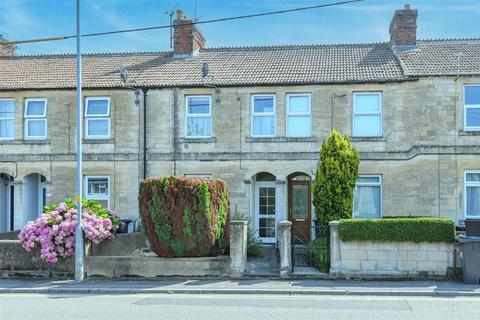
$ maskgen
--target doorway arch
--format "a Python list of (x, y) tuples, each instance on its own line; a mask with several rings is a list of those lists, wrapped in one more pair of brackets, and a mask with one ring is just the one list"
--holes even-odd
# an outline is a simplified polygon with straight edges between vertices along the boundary
[(0, 173), (0, 233), (3, 232), (14, 231), (14, 187), (12, 183), (14, 178), (8, 174)]
[(32, 221), (38, 218), (41, 213), (43, 212), (43, 208), (46, 204), (46, 177), (39, 173), (32, 173), (27, 175), (23, 178), (22, 191), (22, 198), (23, 220), (23, 225), (27, 225), (28, 221)]

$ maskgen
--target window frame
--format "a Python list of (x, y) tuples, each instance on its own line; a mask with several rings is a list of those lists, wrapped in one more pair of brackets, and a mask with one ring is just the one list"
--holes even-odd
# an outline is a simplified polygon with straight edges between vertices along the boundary
[[(24, 136), (26, 140), (42, 140), (47, 138), (48, 132), (47, 134), (48, 124), (47, 113), (48, 103), (48, 99), (44, 98), (27, 98), (24, 102)], [(37, 136), (29, 135), (28, 126), (29, 122), (44, 122), (45, 132), (44, 136)], [(44, 102), (44, 113), (41, 115), (28, 115), (27, 110), (28, 112), (28, 102), (37, 102), (39, 101)]]
[[(107, 205), (106, 209), (110, 209), (110, 197), (111, 193), (110, 182), (110, 176), (106, 175), (85, 175), (84, 178), (84, 194), (85, 199), (90, 200), (92, 199), (95, 200), (107, 201)], [(89, 179), (106, 179), (107, 181), (107, 196), (90, 196), (88, 192), (88, 187)]]
[[(212, 136), (213, 130), (212, 107), (212, 99), (211, 95), (186, 95), (185, 98), (185, 138), (200, 139), (211, 138)], [(205, 136), (192, 136), (188, 135), (188, 119), (191, 118), (209, 118), (210, 120), (210, 131), (209, 135)], [(209, 113), (207, 114), (193, 114), (189, 113), (189, 105), (188, 103), (190, 98), (208, 98), (209, 104)]]
[[(85, 97), (85, 103), (84, 107), (85, 107), (84, 113), (85, 125), (85, 133), (84, 135), (85, 139), (109, 139), (111, 136), (111, 98), (107, 96), (96, 96), (92, 97)], [(90, 120), (108, 120), (108, 133), (105, 135), (89, 135), (88, 133)], [(107, 109), (107, 113), (99, 115), (88, 115), (88, 105), (89, 101), (97, 101), (100, 100), (108, 100)]]
[[(286, 134), (286, 137), (296, 137), (300, 138), (311, 137), (312, 135), (312, 116), (311, 97), (311, 93), (288, 93), (290, 94), (286, 94), (286, 126), (285, 130)], [(304, 136), (300, 136), (290, 135), (288, 131), (289, 125), (288, 127), (288, 122), (290, 117), (304, 117), (308, 115), (309, 119), (308, 134)], [(303, 112), (290, 112), (289, 108), (290, 106), (290, 97), (304, 97), (302, 96), (307, 96), (308, 98), (309, 113)]]
[[(266, 137), (276, 137), (277, 130), (276, 125), (277, 127), (276, 110), (277, 110), (276, 105), (276, 95), (274, 94), (252, 94), (251, 97), (251, 133), (251, 137), (259, 138)], [(253, 131), (253, 121), (254, 117), (270, 117), (273, 116), (274, 122), (274, 131), (272, 135), (255, 135)], [(269, 113), (261, 112), (263, 113), (258, 113), (254, 111), (254, 106), (255, 97), (272, 97), (273, 99), (273, 112), (267, 112)]]
[(480, 87), (480, 84), (465, 84), (463, 87), (463, 96), (464, 116), (464, 131), (468, 131), (472, 132), (476, 131), (480, 131), (480, 126), (467, 126), (467, 109), (479, 109), (480, 111), (480, 104), (471, 104), (467, 105), (465, 99), (466, 101), (466, 97), (465, 92), (466, 87)]
[[(380, 215), (379, 219), (383, 218), (383, 178), (381, 174), (360, 174), (359, 176), (358, 174), (357, 182), (359, 178), (364, 178), (374, 177), (379, 179), (377, 183), (360, 183), (356, 182), (355, 185), (354, 193), (354, 197), (355, 199), (355, 194), (357, 191), (357, 186), (366, 187), (370, 186), (375, 187), (380, 187)], [(355, 215), (355, 201), (353, 201), (352, 206), (353, 204), (352, 217), (355, 219), (372, 219), (370, 218), (365, 218), (359, 217)]]
[(0, 101), (12, 101), (13, 103), (14, 108), (13, 109), (13, 117), (9, 118), (0, 118), (0, 120), (9, 120), (13, 121), (13, 136), (9, 137), (0, 137), (0, 141), (10, 140), (14, 140), (15, 138), (15, 99), (11, 98), (0, 98)]
[(479, 219), (480, 217), (480, 216), (472, 216), (467, 215), (467, 187), (480, 187), (480, 181), (472, 181), (468, 182), (467, 179), (467, 174), (472, 174), (470, 173), (476, 174), (480, 174), (480, 169), (477, 170), (475, 169), (471, 170), (464, 170), (464, 205), (463, 203), (464, 211), (464, 218), (467, 219), (471, 218), (475, 219)]
[[(352, 137), (383, 137), (383, 92), (379, 91), (360, 91), (358, 92), (353, 92), (353, 102), (352, 125)], [(377, 116), (380, 115), (380, 131), (378, 135), (357, 135), (355, 128), (355, 116)], [(363, 95), (370, 95), (375, 94), (379, 96), (379, 112), (357, 112), (356, 110), (357, 106), (356, 97)]]

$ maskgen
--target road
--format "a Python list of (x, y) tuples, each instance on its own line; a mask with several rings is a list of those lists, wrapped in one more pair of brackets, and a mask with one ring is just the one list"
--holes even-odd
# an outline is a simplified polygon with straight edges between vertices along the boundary
[(315, 319), (366, 319), (370, 320), (381, 319), (423, 320), (437, 319), (480, 319), (480, 297), (407, 297), (318, 295), (314, 296), (302, 295), (272, 295), (166, 294), (97, 295), (22, 294), (2, 294), (0, 298), (0, 319), (4, 320), (83, 319), (117, 320), (122, 319), (134, 320), (147, 319), (184, 319), (207, 320), (266, 319), (270, 320)]

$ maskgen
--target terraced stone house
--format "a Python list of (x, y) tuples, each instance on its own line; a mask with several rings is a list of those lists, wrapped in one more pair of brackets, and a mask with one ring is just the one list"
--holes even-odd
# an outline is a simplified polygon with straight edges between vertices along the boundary
[[(170, 52), (87, 54), (83, 56), (84, 110), (84, 176), (86, 197), (98, 199), (125, 217), (138, 218), (138, 182), (146, 177), (168, 175), (221, 178), (227, 181), (230, 190), (232, 209), (249, 216), (258, 236), (268, 244), (277, 241), (277, 222), (288, 219), (296, 226), (312, 224), (311, 182), (314, 176), (322, 140), (334, 129), (347, 135), (361, 154), (360, 174), (355, 193), (354, 216), (367, 218), (411, 215), (449, 217), (461, 226), (465, 217), (480, 217), (480, 39), (418, 40), (416, 36), (417, 10), (407, 7), (396, 11), (390, 24), (390, 42), (328, 45), (207, 48), (201, 32), (179, 11), (174, 26), (174, 50)], [(7, 48), (2, 48), (0, 63), (0, 231), (19, 229), (41, 212), (42, 205), (75, 196), (75, 55), (19, 56)]]

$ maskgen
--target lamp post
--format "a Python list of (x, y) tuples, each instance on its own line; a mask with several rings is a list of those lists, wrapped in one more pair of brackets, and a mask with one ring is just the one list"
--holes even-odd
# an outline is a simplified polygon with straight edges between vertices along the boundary
[(82, 167), (82, 131), (83, 125), (82, 102), (81, 54), (80, 43), (80, 0), (76, 0), (76, 72), (77, 102), (76, 106), (77, 111), (76, 146), (76, 157), (77, 165), (76, 169), (77, 189), (77, 223), (75, 235), (75, 281), (80, 282), (84, 280), (84, 244), (83, 231), (81, 227), (82, 217), (83, 180)]

